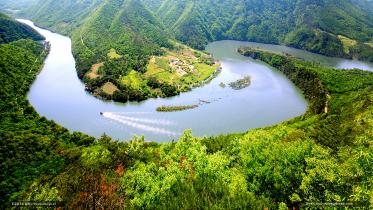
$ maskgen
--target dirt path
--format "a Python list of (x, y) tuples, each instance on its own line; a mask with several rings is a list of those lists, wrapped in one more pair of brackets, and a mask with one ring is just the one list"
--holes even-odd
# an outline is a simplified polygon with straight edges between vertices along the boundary
[(82, 45), (86, 48), (87, 48), (90, 53), (94, 54), (92, 50), (86, 46), (83, 39), (82, 30), (80, 30), (80, 37)]

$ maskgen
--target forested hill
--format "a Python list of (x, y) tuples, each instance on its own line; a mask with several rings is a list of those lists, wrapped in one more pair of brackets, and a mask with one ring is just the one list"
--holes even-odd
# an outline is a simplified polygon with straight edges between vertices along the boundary
[[(364, 60), (373, 61), (373, 13), (370, 1), (362, 0), (252, 0), (89, 0), (82, 1), (70, 0), (65, 1), (47, 0), (26, 0), (27, 6), (21, 14), (33, 20), (40, 25), (70, 36), (73, 44), (73, 51), (77, 66), (78, 76), (85, 82), (87, 90), (99, 97), (124, 102), (130, 100), (142, 100), (152, 97), (163, 97), (172, 96), (196, 86), (213, 73), (212, 68), (217, 68), (208, 56), (189, 47), (202, 50), (209, 41), (229, 39), (282, 44), (326, 55)], [(176, 67), (171, 62), (175, 60), (181, 60), (180, 66)], [(189, 70), (190, 65), (198, 70), (193, 73)], [(179, 67), (184, 68), (182, 73), (176, 71)]]
[(11, 18), (5, 15), (0, 13), (0, 44), (3, 43), (7, 43), (18, 40), (19, 39), (25, 39), (42, 40), (45, 38), (40, 35), (34, 30), (30, 27)]
[[(292, 1), (282, 0), (224, 0), (142, 0), (143, 5), (164, 25), (171, 36), (194, 48), (203, 49), (207, 42), (216, 40), (229, 39), (283, 44), (327, 55), (373, 61), (372, 53), (373, 49), (373, 11), (372, 2), (367, 0), (297, 0)], [(83, 1), (59, 1), (49, 0), (39, 2), (27, 13), (38, 23), (64, 33), (70, 32), (75, 29), (81, 27), (87, 22), (92, 22), (88, 16), (98, 15), (97, 10), (104, 5), (117, 5), (121, 10), (128, 0), (119, 0), (105, 1), (101, 0)], [(108, 10), (104, 13), (100, 13), (103, 17), (114, 12)], [(138, 13), (134, 19), (142, 18), (144, 14)], [(112, 15), (110, 20), (114, 21), (116, 15)], [(116, 26), (109, 25), (111, 29)], [(155, 24), (156, 28), (160, 24)]]
[(362, 9), (368, 12), (369, 13), (371, 13), (373, 10), (373, 1), (371, 0), (350, 0)]
[(5, 13), (8, 14), (18, 14), (16, 15), (22, 14), (22, 12), (28, 9), (36, 4), (39, 0), (11, 0), (13, 1), (7, 0), (0, 0), (0, 11)]
[[(115, 72), (116, 69), (121, 69), (122, 72), (116, 72), (114, 76), (123, 75), (130, 69), (134, 69), (140, 71), (144, 71), (150, 55), (160, 54), (160, 47), (171, 47), (164, 27), (156, 17), (148, 10), (144, 6), (141, 2), (134, 0), (111, 0), (103, 3), (87, 17), (78, 29), (73, 31), (72, 36), (73, 40), (74, 52), (77, 57), (78, 69), (84, 71), (79, 73), (81, 77), (85, 74), (84, 70), (89, 70), (92, 61), (96, 62), (102, 57), (106, 57), (110, 49), (115, 49), (118, 55), (126, 55), (122, 59), (118, 58), (116, 62), (117, 68), (110, 70)], [(87, 64), (90, 66), (85, 66)]]
[(359, 70), (344, 71), (327, 68), (280, 55), (251, 49), (240, 49), (241, 53), (261, 60), (279, 69), (304, 91), (305, 95), (311, 102), (308, 112), (304, 115), (272, 127), (256, 129), (246, 133), (204, 138), (193, 137), (190, 132), (186, 132), (178, 141), (160, 144), (144, 142), (144, 139), (135, 138), (131, 141), (116, 142), (106, 136), (96, 139), (80, 133), (71, 133), (66, 129), (38, 115), (28, 102), (26, 94), (41, 67), (46, 54), (45, 48), (40, 44), (30, 40), (19, 40), (8, 44), (0, 44), (0, 209), (10, 209), (12, 202), (56, 202), (63, 209), (199, 209), (203, 208), (216, 209), (300, 209), (304, 203), (335, 202), (351, 202), (362, 208), (371, 209), (373, 205), (372, 193), (373, 171), (373, 73)]
[[(218, 67), (207, 54), (190, 48), (175, 40), (172, 35), (164, 25), (159, 17), (148, 8), (140, 1), (135, 0), (85, 1), (71, 1), (59, 2), (50, 0), (39, 4), (30, 10), (30, 15), (38, 24), (66, 34), (71, 35), (73, 46), (73, 53), (76, 60), (78, 75), (85, 83), (88, 91), (99, 97), (123, 102), (136, 100), (140, 101), (152, 97), (167, 97), (176, 95), (181, 92), (190, 90), (191, 85), (196, 86), (211, 76)], [(177, 60), (178, 65), (172, 65)]]
[(38, 115), (27, 99), (27, 92), (43, 64), (48, 48), (34, 41), (21, 39), (7, 44), (0, 44), (0, 209), (12, 209), (12, 202), (54, 202), (63, 209), (202, 209), (300, 209), (306, 203), (352, 202), (357, 208), (368, 209), (373, 208), (373, 72), (357, 70), (344, 71), (324, 67), (279, 54), (247, 48), (239, 49), (241, 54), (259, 59), (280, 70), (302, 90), (311, 104), (306, 114), (275, 126), (257, 129), (241, 134), (232, 134), (213, 137), (197, 138), (187, 131), (177, 142), (162, 143), (144, 142), (144, 138), (135, 138), (130, 141), (116, 142), (105, 135), (98, 139), (79, 133), (71, 133), (66, 129)]
[(373, 57), (368, 52), (372, 52), (373, 22), (373, 10), (367, 8), (365, 3), (355, 4), (348, 0), (319, 0), (315, 1), (303, 0), (288, 1), (284, 0), (265, 0), (261, 1), (247, 0), (232, 0), (222, 1), (212, 0), (194, 1), (190, 0), (184, 1), (164, 0), (155, 11), (178, 39), (194, 47), (203, 48), (207, 41), (225, 39), (244, 40), (269, 43), (284, 44), (322, 54), (343, 57), (352, 57), (372, 61)]
[(40, 71), (48, 52), (48, 48), (40, 43), (31, 40), (21, 39), (5, 44), (0, 44), (0, 156), (0, 209), (11, 209), (11, 202), (23, 200), (28, 201), (41, 199), (58, 201), (53, 196), (48, 189), (50, 197), (46, 197), (32, 198), (22, 197), (27, 190), (35, 181), (44, 176), (55, 175), (61, 172), (65, 165), (64, 158), (58, 154), (58, 151), (74, 141), (73, 139), (87, 143), (93, 142), (94, 138), (84, 135), (76, 133), (72, 136), (68, 130), (38, 115), (27, 99), (27, 93), (32, 83)]
[(65, 34), (71, 33), (73, 29), (75, 29), (81, 25), (85, 20), (85, 18), (96, 10), (98, 6), (104, 2), (104, 0), (93, 0), (83, 1), (69, 0), (65, 1), (47, 0), (37, 0), (32, 4), (31, 8), (24, 11), (27, 17), (32, 17), (39, 24), (45, 27), (51, 28), (55, 31)]

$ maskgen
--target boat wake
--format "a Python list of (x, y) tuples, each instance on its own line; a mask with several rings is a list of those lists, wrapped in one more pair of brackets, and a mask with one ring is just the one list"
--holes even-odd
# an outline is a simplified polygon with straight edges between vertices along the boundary
[(141, 130), (154, 133), (171, 136), (177, 136), (181, 134), (181, 133), (176, 132), (161, 128), (153, 126), (146, 124), (159, 125), (168, 126), (176, 124), (172, 122), (173, 121), (154, 119), (142, 118), (138, 118), (126, 116), (122, 113), (108, 112), (102, 112), (101, 115), (106, 118), (125, 125)]

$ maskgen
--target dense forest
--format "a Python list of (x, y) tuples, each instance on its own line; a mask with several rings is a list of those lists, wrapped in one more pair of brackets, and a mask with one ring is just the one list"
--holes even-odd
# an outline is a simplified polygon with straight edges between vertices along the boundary
[[(368, 209), (373, 207), (373, 73), (356, 69), (347, 71), (324, 67), (318, 64), (303, 61), (286, 55), (250, 48), (240, 48), (239, 53), (262, 61), (282, 72), (301, 89), (310, 104), (304, 115), (274, 126), (252, 130), (245, 133), (199, 138), (193, 136), (192, 131), (188, 131), (176, 142), (163, 143), (145, 142), (143, 138), (136, 137), (127, 141), (116, 141), (105, 135), (97, 139), (78, 132), (71, 132), (55, 123), (39, 116), (27, 100), (26, 94), (41, 68), (48, 51), (48, 43), (35, 42), (41, 38), (27, 32), (21, 27), (16, 26), (3, 35), (21, 34), (8, 43), (0, 43), (0, 209), (11, 208), (11, 202), (28, 201), (54, 201), (61, 208), (78, 209), (196, 209), (204, 208), (219, 209), (271, 209), (306, 208), (305, 202), (352, 202), (357, 206)], [(91, 37), (74, 43), (77, 59), (88, 59), (78, 65), (96, 64), (99, 60), (108, 64), (108, 60), (102, 60), (102, 54), (119, 62), (123, 55), (134, 56), (136, 63), (129, 59), (130, 71), (125, 79), (136, 78), (145, 65), (164, 65), (163, 54), (191, 49), (168, 38), (167, 25), (174, 21), (171, 15), (163, 21), (150, 11), (166, 8), (169, 1), (150, 0), (146, 18), (132, 19), (133, 13), (118, 12), (117, 20), (132, 23), (123, 28), (118, 28), (115, 22), (110, 21), (113, 15), (104, 16), (100, 14), (122, 7), (111, 7), (107, 0), (104, 7), (94, 9), (95, 13), (88, 22), (81, 22), (71, 32), (73, 39), (79, 39), (80, 29)], [(101, 44), (89, 42), (93, 40), (104, 40), (103, 36), (115, 40), (104, 52), (92, 47)], [(194, 56), (210, 67), (211, 61), (202, 51), (192, 51)], [(132, 43), (132, 41), (146, 47), (140, 49), (133, 45), (118, 48), (119, 43)], [(145, 8), (138, 1), (126, 4), (136, 13), (135, 7)], [(79, 43), (86, 43), (95, 54), (79, 49)], [(96, 21), (105, 27), (94, 32), (91, 27)], [(136, 24), (145, 25), (142, 29), (134, 29), (127, 33), (122, 33)], [(144, 52), (154, 63), (141, 58), (138, 52)], [(110, 34), (116, 31), (124, 37), (119, 38)], [(149, 84), (158, 85), (157, 81), (149, 79)], [(94, 1), (70, 1), (80, 4)], [(177, 24), (183, 25), (183, 20), (189, 19), (185, 16)], [(154, 37), (146, 30), (155, 30)], [(320, 49), (325, 50), (330, 48), (323, 45)], [(343, 37), (354, 38), (345, 33)], [(157, 28), (152, 24), (160, 24)]]
[[(353, 1), (347, 0), (331, 0), (311, 1), (305, 0), (289, 1), (283, 0), (279, 1), (269, 0), (258, 1), (254, 0), (229, 0), (225, 1), (215, 0), (188, 0), (184, 1), (176, 0), (142, 0), (143, 5), (153, 13), (166, 28), (168, 32), (178, 40), (194, 48), (203, 49), (208, 41), (227, 39), (242, 40), (289, 45), (295, 47), (326, 55), (367, 60), (373, 59), (368, 52), (372, 52), (373, 20), (372, 3), (364, 0), (357, 0)], [(61, 30), (61, 26), (77, 25), (74, 23), (87, 21), (82, 17), (89, 17), (89, 7), (96, 7), (101, 1), (71, 1), (62, 4), (50, 1), (37, 4), (37, 10), (31, 10), (33, 18), (44, 25), (63, 32), (68, 32), (68, 30)], [(85, 5), (85, 9), (76, 11), (70, 16), (64, 16), (59, 8), (63, 8), (72, 13), (71, 8), (78, 8)], [(118, 4), (116, 0), (100, 4)], [(127, 0), (120, 0), (121, 4), (127, 4)], [(60, 10), (52, 15), (48, 11)], [(139, 12), (139, 16), (144, 15)]]
[(0, 12), (12, 14), (18, 13), (16, 14), (23, 13), (21, 12), (25, 10), (23, 9), (28, 9), (35, 5), (35, 4), (39, 2), (39, 0), (19, 0), (15, 1), (5, 0), (0, 0)]
[[(123, 102), (135, 100), (139, 101), (152, 97), (164, 97), (173, 96), (197, 86), (202, 85), (202, 81), (212, 74), (219, 66), (215, 65), (208, 54), (190, 48), (177, 42), (167, 31), (159, 18), (149, 10), (139, 1), (134, 0), (90, 1), (71, 1), (63, 3), (51, 0), (42, 3), (29, 10), (35, 16), (43, 14), (41, 19), (37, 18), (40, 25), (53, 28), (55, 30), (71, 36), (73, 43), (73, 51), (77, 64), (78, 75), (86, 84), (87, 90), (99, 97)], [(175, 59), (179, 62), (176, 66)], [(127, 81), (131, 81), (129, 85)]]
[(22, 23), (20, 23), (1, 13), (0, 14), (0, 27), (1, 25), (0, 32), (0, 44), (12, 42), (21, 39), (29, 38), (35, 40), (41, 40), (45, 39), (34, 30), (30, 27)]
[[(371, 1), (361, 0), (323, 0), (319, 1), (301, 0), (292, 1), (282, 0), (224, 0), (144, 0), (140, 1), (128, 0), (57, 1), (53, 0), (41, 1), (27, 0), (22, 11), (17, 14), (30, 18), (40, 25), (72, 37), (73, 45), (73, 52), (77, 62), (78, 75), (86, 83), (87, 89), (97, 96), (118, 101), (137, 100), (143, 100), (152, 97), (161, 97), (172, 96), (189, 89), (183, 81), (191, 81), (187, 86), (192, 87), (204, 79), (195, 75), (188, 75), (193, 78), (183, 78), (184, 73), (171, 75), (181, 77), (173, 81), (165, 80), (166, 75), (162, 77), (153, 78), (149, 72), (150, 61), (155, 56), (167, 57), (167, 53), (172, 51), (180, 54), (176, 46), (179, 42), (196, 49), (203, 50), (208, 42), (217, 40), (230, 39), (287, 45), (326, 55), (370, 61), (373, 61), (373, 13)], [(168, 72), (173, 58), (168, 61), (160, 61), (158, 68)], [(136, 83), (142, 84), (135, 87), (130, 87), (123, 82), (130, 77), (136, 79)], [(2, 7), (15, 8), (14, 3), (9, 3)], [(182, 61), (188, 65), (194, 65), (194, 63)], [(199, 68), (205, 76), (205, 68)], [(133, 71), (137, 72), (135, 77)]]
[[(215, 0), (201, 1), (182, 1), (167, 0), (159, 2), (160, 7), (155, 11), (164, 21), (165, 25), (170, 27), (177, 39), (197, 48), (203, 48), (208, 41), (225, 39), (229, 39), (270, 43), (283, 44), (331, 56), (354, 58), (373, 61), (371, 56), (367, 54), (373, 50), (371, 44), (373, 33), (373, 21), (372, 10), (364, 4), (358, 4), (348, 1), (332, 0), (310, 1), (303, 0), (291, 1), (283, 0), (279, 1), (269, 0), (260, 1), (250, 0), (237, 0), (219, 1)], [(356, 42), (352, 45), (348, 45), (341, 36), (347, 37)]]
[(238, 52), (266, 62), (281, 71), (299, 87), (310, 102), (309, 108), (306, 114), (275, 126), (253, 130), (242, 134), (233, 134), (202, 138), (195, 138), (189, 130), (177, 142), (161, 143), (144, 142), (143, 138), (134, 138), (130, 141), (118, 142), (105, 135), (98, 139), (76, 132), (72, 133), (51, 121), (39, 116), (27, 101), (26, 94), (41, 67), (48, 50), (48, 45), (43, 45), (30, 40), (21, 39), (14, 42), (0, 45), (1, 112), (0, 131), (0, 204), (2, 209), (10, 207), (12, 201), (54, 201), (60, 206), (75, 209), (91, 209), (95, 208), (114, 209), (122, 208), (137, 209), (141, 208), (154, 209), (198, 209), (202, 207), (221, 209), (260, 209), (267, 208), (276, 209), (299, 208), (306, 202), (352, 202), (356, 205), (368, 208), (372, 207), (373, 157), (373, 73), (359, 70), (343, 71), (324, 67), (279, 54), (244, 47)]

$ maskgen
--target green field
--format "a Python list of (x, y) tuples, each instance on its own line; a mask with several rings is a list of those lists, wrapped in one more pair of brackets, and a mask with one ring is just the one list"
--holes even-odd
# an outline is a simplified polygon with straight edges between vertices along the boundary
[(338, 37), (341, 41), (343, 45), (344, 49), (344, 51), (347, 55), (350, 51), (350, 48), (356, 46), (357, 42), (356, 40), (353, 40), (341, 35), (338, 35)]

